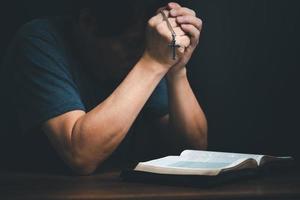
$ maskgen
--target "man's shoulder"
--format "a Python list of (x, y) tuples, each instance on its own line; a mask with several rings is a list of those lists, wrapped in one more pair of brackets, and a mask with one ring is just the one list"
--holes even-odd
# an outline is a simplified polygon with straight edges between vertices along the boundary
[(62, 17), (46, 17), (44, 18), (40, 18), (34, 19), (26, 23), (20, 27), (16, 34), (16, 37), (21, 39), (34, 38), (36, 38), (35, 37), (58, 42), (57, 41), (57, 37), (60, 37), (60, 30), (58, 26), (59, 22), (61, 22), (65, 19)]
[(53, 17), (49, 18), (41, 18), (32, 20), (21, 26), (15, 35), (12, 41), (2, 62), (3, 70), (8, 70), (8, 68), (13, 68), (18, 67), (19, 70), (27, 70), (27, 72), (34, 69), (45, 69), (54, 71), (55, 70), (67, 70), (68, 60), (65, 53), (65, 45), (61, 35), (58, 31), (54, 20), (59, 20), (56, 18), (54, 19)]
[(48, 31), (52, 31), (52, 28), (50, 24), (51, 23), (49, 19), (47, 18), (40, 18), (38, 19), (34, 19), (26, 23), (21, 26), (17, 33), (17, 35), (22, 36), (28, 36), (44, 34), (46, 33), (46, 34), (50, 32)]

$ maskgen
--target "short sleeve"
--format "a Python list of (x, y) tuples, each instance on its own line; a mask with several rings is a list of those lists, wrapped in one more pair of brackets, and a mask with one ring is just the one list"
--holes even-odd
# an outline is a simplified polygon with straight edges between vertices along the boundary
[(152, 118), (159, 118), (169, 113), (168, 104), (168, 91), (167, 87), (166, 80), (164, 77), (157, 86), (156, 88), (148, 100), (144, 108), (144, 111), (146, 115)]
[(55, 36), (54, 32), (46, 25), (41, 22), (39, 23), (25, 26), (17, 35), (15, 46), (17, 48), (14, 65), (15, 69), (13, 71), (14, 84), (13, 99), (20, 126), (25, 133), (32, 129), (38, 128), (42, 123), (54, 117), (72, 110), (85, 110), (84, 104), (82, 103), (77, 86), (73, 80), (69, 68), (67, 59), (63, 52), (58, 40)]

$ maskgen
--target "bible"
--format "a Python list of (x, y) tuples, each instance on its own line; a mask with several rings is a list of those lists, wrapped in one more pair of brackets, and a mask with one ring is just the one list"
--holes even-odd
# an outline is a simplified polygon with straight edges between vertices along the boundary
[(139, 163), (131, 169), (122, 171), (121, 177), (128, 180), (148, 180), (153, 181), (158, 180), (162, 182), (169, 181), (175, 183), (177, 180), (186, 182), (198, 180), (200, 181), (199, 183), (219, 182), (221, 180), (253, 175), (260, 169), (270, 166), (278, 166), (287, 165), (292, 163), (293, 158), (289, 156), (282, 157), (278, 157), (266, 155), (247, 154), (239, 153), (232, 153), (208, 151), (192, 150), (185, 150), (178, 156), (168, 156), (161, 158)]

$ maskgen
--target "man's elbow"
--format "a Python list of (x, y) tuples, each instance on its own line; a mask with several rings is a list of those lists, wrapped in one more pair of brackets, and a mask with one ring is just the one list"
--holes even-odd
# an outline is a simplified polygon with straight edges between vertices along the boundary
[(91, 162), (86, 160), (87, 159), (77, 157), (75, 158), (73, 157), (68, 163), (69, 167), (70, 167), (74, 174), (82, 176), (85, 176), (93, 174), (97, 168), (97, 165)]
[[(72, 149), (67, 149), (69, 150), (67, 154), (69, 155), (68, 164), (74, 173), (78, 175), (90, 175), (96, 171), (97, 167), (101, 165), (110, 155), (113, 150), (113, 146), (114, 148), (115, 144), (108, 142), (104, 143), (103, 141), (107, 141), (108, 140), (104, 140), (97, 143), (98, 145), (94, 146), (96, 145), (90, 140), (86, 141), (88, 140), (81, 139), (80, 142), (73, 140), (73, 142)], [(110, 137), (114, 138), (114, 135)], [(98, 147), (101, 146), (101, 148)]]
[(199, 145), (199, 149), (203, 150), (207, 150), (208, 148), (208, 146), (207, 137), (206, 137), (202, 139)]
[(196, 142), (195, 143), (193, 146), (194, 149), (201, 150), (207, 150), (208, 146), (207, 140), (203, 138), (202, 138)]
[(203, 132), (202, 135), (203, 135), (202, 138), (201, 147), (202, 145), (202, 150), (207, 150), (208, 148), (208, 140), (207, 127), (206, 128)]
[(90, 175), (95, 172), (100, 163), (101, 160), (96, 159), (90, 156), (92, 155), (86, 151), (78, 149), (77, 150), (73, 149), (71, 150), (69, 150), (68, 155), (70, 155), (66, 157), (67, 159), (65, 160), (67, 164), (75, 175), (79, 175), (84, 176)]
[(208, 148), (208, 127), (207, 120), (205, 119), (199, 128), (200, 136), (201, 134), (200, 143), (200, 149), (203, 150), (207, 150)]
[(197, 149), (202, 150), (207, 150), (208, 146), (207, 131), (207, 127), (203, 128), (200, 128), (197, 135), (200, 135), (200, 137), (198, 137), (198, 139), (194, 141), (198, 141), (197, 142), (195, 145)]

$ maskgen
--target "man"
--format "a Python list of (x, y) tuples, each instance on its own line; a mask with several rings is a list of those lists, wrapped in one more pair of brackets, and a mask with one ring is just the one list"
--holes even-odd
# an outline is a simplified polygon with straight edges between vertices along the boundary
[[(163, 143), (171, 147), (185, 148), (206, 149), (207, 143), (207, 126), (204, 114), (194, 95), (187, 78), (186, 65), (198, 43), (202, 24), (200, 19), (196, 17), (195, 12), (176, 3), (169, 3), (158, 10), (163, 10), (176, 34), (176, 44), (180, 46), (176, 51), (175, 59), (172, 58), (172, 50), (169, 45), (172, 39), (170, 28), (160, 11), (147, 19), (146, 27), (144, 32), (144, 22), (136, 19), (140, 10), (134, 9), (138, 1), (121, 1), (112, 1), (106, 5), (101, 5), (100, 1), (84, 1), (77, 13), (71, 19), (64, 19), (60, 18), (35, 20), (23, 26), (17, 34), (4, 63), (4, 70), (2, 74), (13, 81), (13, 86), (5, 90), (9, 100), (13, 107), (8, 118), (18, 125), (20, 129), (13, 130), (21, 133), (27, 138), (35, 134), (45, 134), (61, 159), (75, 172), (82, 175), (90, 174), (103, 164), (116, 152), (125, 153), (118, 147), (125, 141), (134, 125), (140, 121), (148, 125), (159, 127), (163, 135), (153, 135), (157, 141), (164, 139)], [(115, 12), (121, 12), (116, 15), (122, 17), (117, 19), (112, 16)], [(39, 151), (39, 147), (34, 147), (35, 151)], [(137, 131), (136, 135), (141, 134)]]

